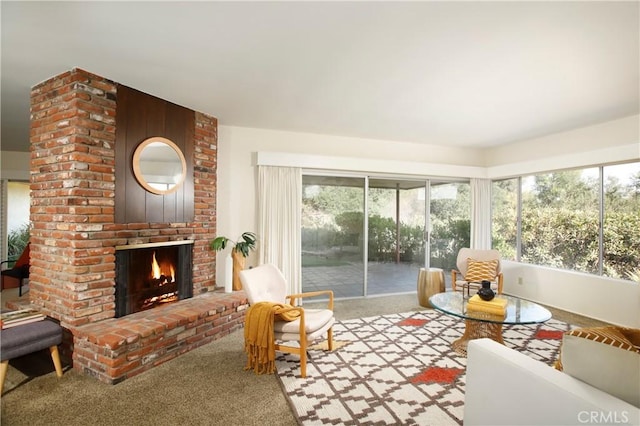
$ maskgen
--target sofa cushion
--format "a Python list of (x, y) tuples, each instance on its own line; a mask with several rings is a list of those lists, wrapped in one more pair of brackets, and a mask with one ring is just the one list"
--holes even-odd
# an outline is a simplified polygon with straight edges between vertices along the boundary
[[(606, 326), (604, 327), (580, 328), (569, 331), (568, 334), (574, 336), (580, 337), (623, 349), (631, 351), (640, 352), (640, 349), (626, 336), (628, 335), (633, 335), (632, 329), (625, 329), (620, 327), (610, 326)], [(627, 330), (627, 335), (625, 335), (625, 330)]]
[(611, 326), (605, 327), (585, 328), (572, 330), (564, 334), (560, 355), (560, 362), (556, 364), (557, 368), (576, 378), (623, 400), (635, 406), (640, 408), (640, 351), (637, 346), (629, 337), (640, 336), (636, 329), (627, 329)]
[[(625, 350), (640, 352), (640, 330), (634, 329), (611, 326), (606, 326), (602, 327), (578, 328), (566, 332), (566, 334), (591, 340)], [(555, 369), (562, 371), (563, 367), (561, 357), (554, 364)]]

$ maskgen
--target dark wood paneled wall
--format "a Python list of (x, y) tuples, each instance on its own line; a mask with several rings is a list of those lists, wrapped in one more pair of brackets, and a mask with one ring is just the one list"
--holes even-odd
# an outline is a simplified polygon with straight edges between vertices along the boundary
[[(194, 178), (193, 159), (194, 153), (195, 111), (188, 109), (123, 85), (117, 85), (115, 160), (115, 223), (184, 223), (194, 221)], [(148, 192), (138, 183), (133, 173), (132, 162), (133, 154), (139, 143), (152, 136), (160, 136), (172, 140), (183, 152), (187, 164), (186, 178), (178, 190), (170, 194), (159, 195)]]

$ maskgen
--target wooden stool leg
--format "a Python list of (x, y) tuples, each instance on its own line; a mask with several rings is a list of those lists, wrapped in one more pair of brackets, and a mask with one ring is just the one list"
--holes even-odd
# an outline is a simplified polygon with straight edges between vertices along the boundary
[(63, 373), (62, 367), (59, 355), (59, 353), (57, 345), (55, 345), (50, 347), (50, 351), (51, 355), (55, 368), (57, 376), (58, 377), (62, 377)]
[(6, 375), (8, 368), (8, 364), (9, 360), (4, 360), (0, 365), (0, 393), (2, 393), (3, 388)]

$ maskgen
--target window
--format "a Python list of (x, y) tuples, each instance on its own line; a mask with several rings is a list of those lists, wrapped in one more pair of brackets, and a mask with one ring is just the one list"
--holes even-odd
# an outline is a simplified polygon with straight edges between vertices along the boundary
[(536, 264), (597, 274), (599, 270), (598, 247), (599, 243), (599, 206), (598, 169), (583, 169), (541, 174), (524, 178), (521, 185), (522, 197), (521, 261)]
[(470, 184), (466, 182), (439, 182), (435, 181), (431, 183), (430, 210), (430, 227), (431, 231), (430, 244), (430, 266), (441, 268), (447, 271), (455, 269), (458, 252), (461, 248), (470, 246), (471, 213), (471, 205)]
[[(618, 278), (638, 280), (640, 260), (640, 163), (634, 163), (551, 172), (492, 182), (492, 234), (493, 246), (501, 252), (503, 258), (541, 265)], [(521, 199), (521, 211), (517, 208)]]
[(613, 277), (629, 279), (640, 282), (640, 162), (603, 167), (604, 204), (603, 247), (603, 275)]
[(517, 260), (518, 210), (518, 189), (520, 180), (517, 178), (492, 182), (492, 248), (499, 250), (503, 259), (508, 260)]
[(6, 185), (6, 200), (3, 200), (4, 204), (3, 209), (3, 221), (2, 228), (6, 233), (2, 239), (7, 242), (5, 247), (3, 242), (2, 259), (14, 258), (21, 254), (29, 239), (30, 192), (30, 186), (28, 182), (14, 181), (8, 181)]

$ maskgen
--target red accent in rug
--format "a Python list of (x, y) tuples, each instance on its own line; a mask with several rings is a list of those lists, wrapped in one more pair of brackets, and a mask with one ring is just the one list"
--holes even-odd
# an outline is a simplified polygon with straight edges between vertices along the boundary
[(411, 382), (415, 384), (422, 383), (431, 383), (452, 384), (465, 370), (454, 368), (430, 367), (425, 370), (411, 379)]
[(424, 326), (427, 322), (428, 324), (429, 320), (423, 319), (408, 318), (404, 320), (397, 323), (398, 326), (412, 326), (419, 327)]
[(536, 332), (534, 337), (537, 339), (546, 339), (561, 340), (563, 336), (564, 332), (565, 331), (553, 330), (549, 330), (541, 329)]

